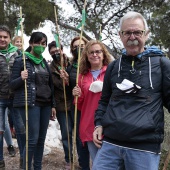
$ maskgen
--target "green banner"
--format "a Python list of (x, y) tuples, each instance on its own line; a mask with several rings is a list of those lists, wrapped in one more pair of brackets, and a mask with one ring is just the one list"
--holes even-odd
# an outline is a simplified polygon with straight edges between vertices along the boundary
[(54, 36), (56, 44), (56, 47), (60, 48), (59, 39), (59, 34), (57, 32)]
[(86, 13), (84, 8), (82, 11), (82, 19), (81, 23), (78, 23), (80, 24), (76, 27), (79, 28), (83, 26), (81, 25), (85, 25), (86, 19), (87, 14)]
[(100, 33), (99, 40), (102, 41), (102, 35)]
[(17, 36), (18, 34), (18, 32), (21, 28), (21, 24), (22, 18), (19, 18), (17, 21), (16, 34)]

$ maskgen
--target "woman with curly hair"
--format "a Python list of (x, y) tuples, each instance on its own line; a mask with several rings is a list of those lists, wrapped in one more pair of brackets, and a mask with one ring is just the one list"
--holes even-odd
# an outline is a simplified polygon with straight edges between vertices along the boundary
[(111, 56), (107, 49), (103, 43), (97, 40), (90, 40), (86, 45), (82, 53), (80, 61), (80, 72), (78, 80), (78, 86), (73, 87), (73, 96), (78, 96), (78, 101), (77, 106), (79, 111), (80, 110), (81, 111), (80, 126), (79, 130), (80, 134), (81, 141), (84, 143), (87, 142), (88, 147), (92, 161), (94, 161), (95, 156), (97, 152), (97, 148), (94, 144), (93, 142), (94, 120), (94, 115), (95, 111), (97, 108), (99, 99), (100, 99), (102, 88), (105, 73), (108, 65), (111, 61)]

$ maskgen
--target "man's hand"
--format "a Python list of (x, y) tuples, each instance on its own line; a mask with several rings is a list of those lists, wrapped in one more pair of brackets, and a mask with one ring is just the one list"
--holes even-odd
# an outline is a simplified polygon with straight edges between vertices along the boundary
[(93, 133), (93, 141), (95, 145), (99, 148), (101, 148), (102, 142), (102, 134), (103, 130), (102, 126), (98, 126), (100, 127), (96, 127), (95, 131)]

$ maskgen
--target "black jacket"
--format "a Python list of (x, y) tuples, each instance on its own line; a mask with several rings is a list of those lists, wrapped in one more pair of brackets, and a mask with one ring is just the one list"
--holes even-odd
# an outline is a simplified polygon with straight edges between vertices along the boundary
[[(170, 111), (170, 61), (159, 53), (158, 55), (150, 53), (145, 55), (140, 58), (129, 56), (123, 55), (122, 58), (114, 61), (109, 65), (107, 70), (105, 76), (102, 94), (101, 99), (97, 110), (95, 114), (95, 125), (102, 125), (104, 130), (104, 140), (118, 145), (137, 149), (150, 151), (155, 152), (160, 152), (160, 144), (163, 140), (164, 128), (164, 116), (163, 105)], [(117, 88), (116, 83), (121, 83), (124, 79), (128, 79), (141, 87), (141, 88), (137, 93), (129, 94), (123, 92)], [(132, 74), (130, 70), (132, 70), (132, 60), (134, 57), (134, 67), (136, 71)]]
[(68, 66), (70, 67), (66, 68), (68, 69), (66, 70), (69, 75), (69, 83), (70, 89), (72, 92), (72, 90), (76, 85), (77, 70), (78, 69), (74, 66), (73, 65), (74, 63)]
[[(25, 106), (25, 81), (22, 80), (21, 75), (21, 71), (25, 70), (24, 69), (23, 61), (22, 57), (18, 57), (15, 61), (13, 67), (10, 82), (11, 89), (15, 91), (14, 99), (13, 103), (14, 107), (20, 107)], [(26, 55), (26, 68), (28, 71), (28, 78), (26, 82), (27, 82), (27, 100), (28, 106), (35, 106), (36, 99), (36, 95), (35, 76), (35, 69), (34, 64)], [(49, 81), (49, 85), (51, 89), (52, 92), (51, 97), (51, 106), (54, 107), (55, 107), (54, 95), (53, 85), (50, 71), (48, 67), (48, 65), (45, 59), (43, 61), (48, 71), (50, 76)]]

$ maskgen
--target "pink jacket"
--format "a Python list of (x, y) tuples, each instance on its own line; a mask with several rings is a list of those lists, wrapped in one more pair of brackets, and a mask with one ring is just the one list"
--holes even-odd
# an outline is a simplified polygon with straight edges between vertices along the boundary
[[(93, 77), (90, 71), (85, 75), (79, 75), (79, 80), (78, 84), (81, 89), (82, 93), (78, 100), (77, 108), (81, 111), (80, 126), (79, 130), (80, 136), (81, 141), (83, 142), (87, 141), (91, 141), (93, 140), (94, 122), (94, 115), (98, 105), (98, 102), (101, 96), (101, 92), (95, 93), (89, 91), (90, 84), (93, 82)], [(107, 66), (103, 66), (103, 67), (98, 77), (97, 76), (97, 80), (103, 81)]]

